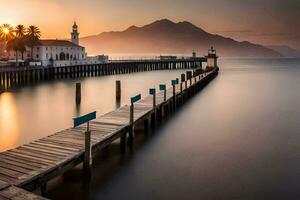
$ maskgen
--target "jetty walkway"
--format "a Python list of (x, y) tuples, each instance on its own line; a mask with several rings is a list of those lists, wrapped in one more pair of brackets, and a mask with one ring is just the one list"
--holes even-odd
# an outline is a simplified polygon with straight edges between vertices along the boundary
[[(4, 152), (0, 152), (0, 200), (5, 199), (12, 199), (14, 193), (20, 196), (23, 195), (24, 199), (29, 199), (33, 196), (37, 199), (44, 197), (38, 197), (24, 190), (32, 191), (40, 188), (45, 191), (47, 182), (55, 177), (60, 175), (73, 168), (84, 161), (85, 153), (85, 132), (88, 125), (84, 124), (74, 128), (69, 128), (32, 142)], [(132, 148), (134, 141), (134, 127), (138, 124), (143, 124), (146, 133), (150, 127), (155, 127), (155, 124), (161, 122), (164, 117), (169, 116), (180, 106), (182, 105), (213, 79), (217, 76), (219, 69), (216, 67), (204, 73), (191, 75), (191, 71), (181, 75), (181, 80), (172, 81), (173, 86), (170, 88), (145, 97), (130, 105), (126, 105), (116, 110), (103, 115), (89, 122), (89, 128), (91, 132), (91, 152), (93, 157), (97, 156), (97, 153), (116, 140), (120, 140), (120, 150), (123, 153)]]
[(207, 58), (203, 57), (193, 57), (189, 58), (185, 58), (167, 59), (161, 60), (157, 59), (141, 60), (120, 60), (110, 61), (109, 63), (97, 64), (84, 64), (69, 66), (47, 67), (0, 67), (0, 92), (7, 90), (13, 87), (27, 85), (44, 81), (61, 79), (89, 77), (106, 75), (125, 74), (139, 72), (159, 70), (176, 69), (191, 69), (202, 68), (202, 63), (207, 62)]

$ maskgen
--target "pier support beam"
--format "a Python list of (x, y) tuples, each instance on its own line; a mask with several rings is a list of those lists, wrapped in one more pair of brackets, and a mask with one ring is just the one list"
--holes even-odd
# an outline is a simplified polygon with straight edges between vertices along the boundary
[(91, 146), (91, 131), (89, 129), (89, 123), (88, 125), (88, 129), (85, 133), (85, 149), (84, 160), (83, 167), (84, 175), (84, 179), (89, 180), (91, 176), (91, 167), (92, 163)]
[(128, 133), (129, 133), (128, 139), (128, 143), (131, 150), (133, 148), (133, 144), (134, 124), (133, 125), (134, 121), (134, 105), (135, 104), (131, 103), (130, 110), (130, 122), (129, 129)]
[(81, 83), (76, 83), (76, 98), (75, 96), (76, 100), (75, 98), (76, 104), (77, 105), (79, 105), (81, 102)]
[(118, 80), (116, 82), (116, 100), (119, 101), (120, 101), (121, 97), (121, 82), (122, 81)]

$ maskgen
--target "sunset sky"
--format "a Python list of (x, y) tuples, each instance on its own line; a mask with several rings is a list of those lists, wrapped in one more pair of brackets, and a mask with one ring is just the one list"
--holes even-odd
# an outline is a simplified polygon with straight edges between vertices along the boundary
[(267, 45), (276, 44), (286, 44), (298, 49), (300, 49), (300, 28), (299, 24), (300, 16), (300, 0), (182, 0), (8, 0), (0, 0), (0, 24), (7, 22), (13, 25), (22, 24), (26, 25), (33, 24), (39, 26), (42, 32), (44, 38), (69, 38), (70, 28), (74, 20), (78, 22), (80, 30), (81, 36), (94, 35), (106, 31), (113, 31), (126, 29), (128, 26), (135, 25), (140, 26), (162, 18), (167, 18), (174, 21), (189, 21), (209, 32), (231, 37), (238, 40), (246, 40)]

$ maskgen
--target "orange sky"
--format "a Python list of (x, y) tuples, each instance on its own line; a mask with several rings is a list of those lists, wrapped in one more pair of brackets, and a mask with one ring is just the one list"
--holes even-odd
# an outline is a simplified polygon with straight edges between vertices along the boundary
[(125, 29), (129, 26), (134, 25), (140, 26), (162, 18), (168, 18), (174, 21), (189, 21), (209, 32), (216, 33), (234, 38), (238, 40), (247, 40), (258, 43), (267, 44), (287, 44), (300, 49), (300, 27), (294, 25), (293, 21), (299, 21), (300, 17), (300, 4), (299, 0), (250, 0), (171, 0), (64, 0), (0, 0), (0, 24), (7, 22), (14, 25), (21, 24), (27, 25), (32, 24), (39, 26), (42, 32), (44, 38), (68, 38), (71, 30), (71, 26), (74, 20), (78, 21), (81, 36), (94, 35), (104, 31), (121, 30)]

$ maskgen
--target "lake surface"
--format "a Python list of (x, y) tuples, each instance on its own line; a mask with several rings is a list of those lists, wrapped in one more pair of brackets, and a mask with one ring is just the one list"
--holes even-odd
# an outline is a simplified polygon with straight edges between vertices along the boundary
[[(80, 166), (49, 183), (48, 197), (55, 199), (300, 199), (300, 77), (300, 60), (294, 59), (225, 59), (220, 61), (220, 74), (202, 92), (198, 94), (162, 126), (149, 136), (137, 135), (134, 151), (123, 156), (119, 155), (119, 145), (114, 144), (95, 160), (92, 179), (89, 183), (82, 183)], [(116, 79), (122, 79), (122, 104), (126, 104), (130, 96), (141, 92), (145, 96), (148, 88), (163, 82), (169, 83), (171, 79), (178, 77), (183, 71), (157, 71), (125, 75), (90, 78), (82, 80), (82, 104), (80, 109), (76, 109), (74, 97), (74, 80), (45, 83), (37, 86), (22, 88), (12, 92), (0, 94), (0, 151), (31, 141), (72, 125), (72, 116), (96, 110), (100, 115), (116, 108), (114, 92)]]

